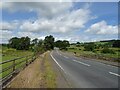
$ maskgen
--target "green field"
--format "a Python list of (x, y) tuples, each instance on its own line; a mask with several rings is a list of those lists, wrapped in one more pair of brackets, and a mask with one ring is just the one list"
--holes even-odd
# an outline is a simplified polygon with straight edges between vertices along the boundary
[[(4, 46), (3, 45), (0, 49), (0, 52), (2, 57), (0, 61), (2, 62), (7, 60), (11, 60), (19, 57), (25, 57), (23, 56), (33, 55), (33, 52), (31, 51), (25, 50), (27, 51), (23, 50), (18, 50), (10, 48), (8, 48)], [(3, 69), (12, 65), (13, 63), (14, 62), (9, 62), (7, 63), (6, 63), (2, 65), (1, 64), (2, 69)], [(4, 77), (8, 74), (13, 71), (13, 69), (9, 69), (9, 70), (2, 73), (1, 77)], [(24, 63), (25, 65), (25, 62), (23, 62), (20, 64), (15, 66), (16, 69), (20, 68)], [(22, 61), (27, 59), (28, 58), (23, 58), (18, 60), (14, 63), (18, 63)]]
[(18, 50), (10, 48), (8, 50), (8, 48), (3, 46), (1, 50), (0, 48), (0, 52), (2, 53), (2, 61), (13, 59), (18, 57), (25, 56), (33, 54), (33, 52), (32, 51)]
[[(68, 50), (69, 52), (76, 52), (76, 56), (95, 57), (96, 56), (96, 57), (99, 57), (98, 59), (101, 58), (101, 59), (118, 59), (118, 56), (120, 54), (120, 48), (108, 48), (112, 50), (115, 52), (115, 54), (110, 54), (110, 53), (107, 53), (107, 54), (101, 53), (102, 50), (103, 50), (103, 48), (99, 48), (99, 49), (94, 49), (94, 51), (84, 51), (84, 47), (82, 46), (77, 47), (76, 45), (70, 45), (70, 47), (68, 47)], [(94, 52), (95, 51), (95, 52)]]

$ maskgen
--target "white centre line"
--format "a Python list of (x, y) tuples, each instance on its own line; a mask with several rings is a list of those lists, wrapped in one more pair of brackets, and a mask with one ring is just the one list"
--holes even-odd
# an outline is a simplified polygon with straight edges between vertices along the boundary
[(86, 66), (90, 66), (90, 65), (76, 60), (72, 60), (78, 63), (82, 64)]
[(56, 52), (60, 55), (61, 55), (58, 51)]
[(69, 57), (65, 56), (63, 57), (67, 58)]
[(113, 75), (118, 76), (120, 77), (120, 75), (112, 72), (108, 72)]

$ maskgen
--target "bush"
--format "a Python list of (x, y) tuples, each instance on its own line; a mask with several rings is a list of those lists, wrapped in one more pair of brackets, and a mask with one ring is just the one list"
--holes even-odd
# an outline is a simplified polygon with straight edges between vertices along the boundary
[(84, 51), (93, 51), (95, 47), (96, 46), (92, 43), (88, 44), (87, 43), (84, 47)]
[(76, 47), (80, 47), (80, 45), (76, 45)]
[(112, 50), (108, 48), (105, 48), (100, 52), (105, 54), (108, 53), (114, 54), (116, 53)]
[(95, 53), (98, 51), (94, 50), (92, 51)]

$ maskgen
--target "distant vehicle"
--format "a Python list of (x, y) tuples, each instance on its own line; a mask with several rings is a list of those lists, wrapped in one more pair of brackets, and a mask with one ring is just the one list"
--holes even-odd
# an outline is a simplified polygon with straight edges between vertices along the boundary
[(60, 48), (54, 47), (54, 50), (58, 50)]

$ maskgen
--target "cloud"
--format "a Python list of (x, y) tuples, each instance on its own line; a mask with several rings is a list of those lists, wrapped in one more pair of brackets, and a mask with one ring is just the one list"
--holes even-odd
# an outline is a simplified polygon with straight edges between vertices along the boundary
[[(80, 35), (76, 35), (76, 33), (85, 28), (85, 26), (90, 20), (95, 19), (98, 17), (96, 16), (91, 15), (92, 12), (91, 11), (88, 3), (84, 5), (80, 9), (79, 7), (75, 8), (74, 3), (70, 2), (64, 3), (66, 2), (57, 3), (59, 2), (17, 2), (10, 2), (12, 3), (8, 2), (10, 3), (4, 3), (3, 7), (3, 11), (5, 8), (6, 10), (12, 12), (14, 15), (14, 12), (25, 11), (26, 13), (31, 12), (35, 12), (37, 15), (36, 19), (33, 20), (29, 19), (17, 22), (18, 23), (12, 22), (7, 22), (7, 21), (3, 23), (3, 26), (2, 26), (4, 30), (9, 30), (9, 31), (17, 28), (20, 31), (18, 32), (14, 32), (13, 30), (14, 34), (18, 35), (18, 37), (21, 37), (28, 36), (33, 39), (36, 38), (40, 39), (44, 39), (45, 37), (46, 36), (51, 34), (51, 35), (55, 36), (56, 40), (68, 40), (71, 42), (84, 41), (88, 41), (90, 40), (88, 36), (87, 37), (85, 32), (85, 35), (82, 35), (82, 32)], [(85, 31), (88, 32), (92, 30), (90, 30)], [(107, 23), (106, 25), (108, 26)]]
[(43, 36), (37, 33), (29, 32), (19, 32), (17, 33), (19, 37), (24, 37), (28, 36), (32, 39), (39, 38), (37, 39), (42, 39), (42, 40), (46, 37), (44, 36)]
[(84, 28), (86, 23), (90, 20), (94, 18), (94, 16), (91, 16), (91, 11), (89, 10), (89, 6), (88, 2), (83, 8), (75, 9), (73, 7), (74, 4), (71, 2), (6, 2), (5, 4), (4, 2), (3, 8), (12, 12), (18, 11), (20, 10), (30, 12), (36, 12), (38, 15), (37, 20), (31, 22), (31, 20), (26, 20), (22, 22), (22, 25), (20, 25), (20, 29), (25, 31), (32, 32), (42, 32), (59, 33), (63, 33), (72, 32), (76, 30), (81, 30), (79, 29)]
[(2, 35), (2, 37), (0, 38), (5, 39), (10, 39), (13, 35), (12, 31), (2, 30), (0, 30), (0, 32)]
[(91, 18), (92, 20), (92, 16), (89, 14), (91, 13), (89, 9), (76, 9), (78, 10), (74, 10), (70, 12), (66, 12), (65, 14), (61, 14), (56, 17), (55, 17), (51, 19), (49, 19), (42, 17), (35, 21), (28, 20), (23, 22), (21, 26), (20, 27), (21, 30), (33, 32), (43, 32), (58, 33), (66, 33), (75, 31), (85, 27), (85, 25)]
[(109, 34), (107, 35), (114, 34), (118, 34), (118, 26), (108, 25), (106, 21), (102, 20), (104, 21), (98, 22), (90, 26), (85, 32), (93, 34), (102, 35)]
[(16, 21), (12, 21), (14, 22), (0, 22), (0, 30), (15, 30), (18, 26), (18, 22)]
[(71, 7), (72, 7), (72, 3), (71, 2), (67, 3), (63, 2), (5, 2), (7, 3), (3, 3), (3, 8), (10, 11), (10, 12), (14, 12), (19, 10), (23, 10), (28, 12), (32, 12), (33, 11), (37, 12), (38, 15), (44, 17), (48, 18), (52, 18), (62, 13), (63, 13)]

